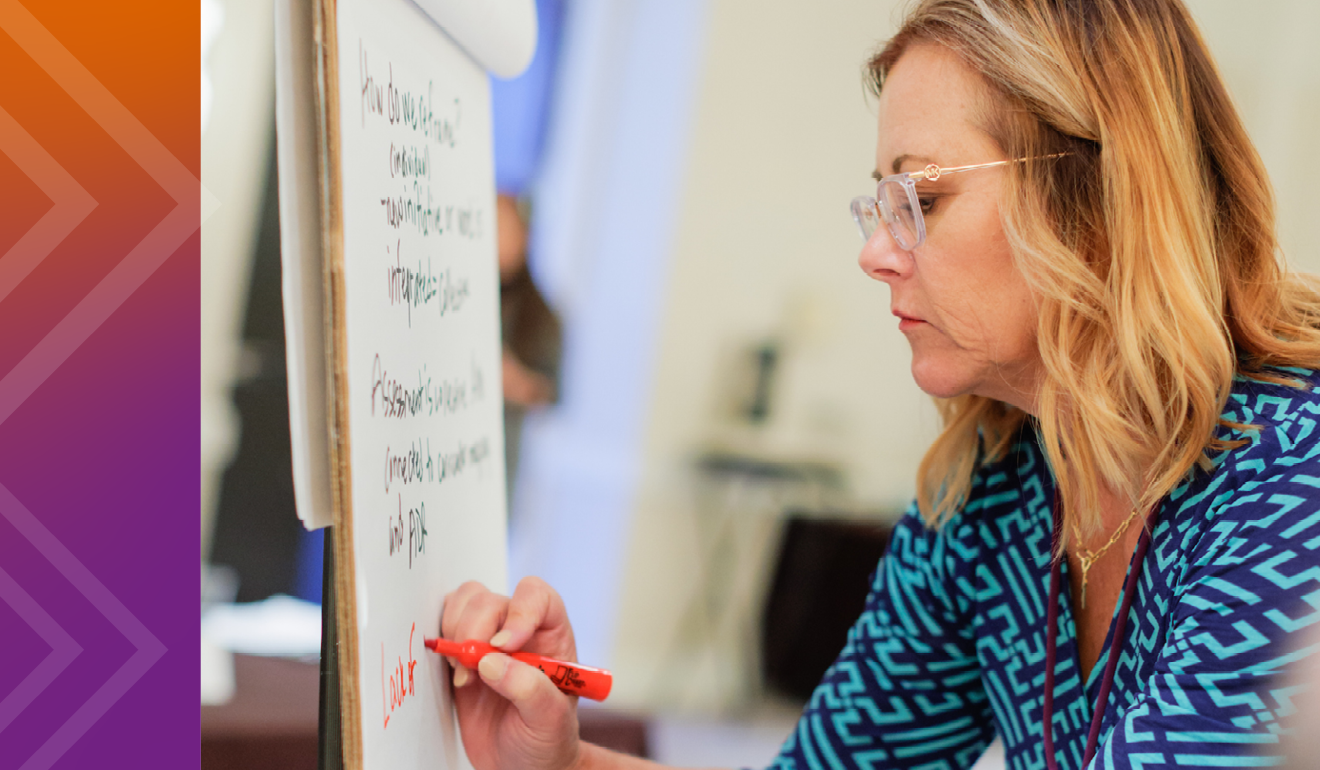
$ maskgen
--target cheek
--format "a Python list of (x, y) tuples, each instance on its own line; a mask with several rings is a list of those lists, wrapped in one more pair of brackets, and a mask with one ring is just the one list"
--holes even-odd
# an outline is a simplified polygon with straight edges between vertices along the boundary
[(1020, 361), (1037, 357), (1037, 316), (1031, 296), (1024, 292), (1022, 296), (1016, 298), (1012, 305), (1004, 308), (1003, 328), (1001, 330), (1001, 343), (1003, 350), (1003, 359)]
[(1025, 278), (1014, 263), (1006, 242), (1001, 253), (996, 254), (994, 260), (994, 277), (984, 276), (985, 286), (992, 287), (993, 299), (990, 303), (994, 309), (996, 337), (996, 351), (995, 358), (1004, 363), (1030, 363), (1039, 357), (1037, 344), (1038, 318), (1037, 301)]
[(957, 232), (948, 227), (942, 234), (939, 253), (927, 262), (926, 279), (932, 306), (943, 328), (960, 346), (982, 350), (988, 358), (1012, 360), (1035, 352), (1036, 320), (1035, 302), (1025, 279), (1017, 269), (996, 212), (992, 210), (961, 218)]
[(998, 332), (1003, 344), (1010, 347), (1014, 354), (1034, 353), (1036, 347), (1037, 321), (1036, 298), (1013, 258), (1011, 249), (996, 217), (987, 243), (986, 254), (980, 279), (981, 285), (988, 288), (987, 298), (995, 309), (999, 327)]

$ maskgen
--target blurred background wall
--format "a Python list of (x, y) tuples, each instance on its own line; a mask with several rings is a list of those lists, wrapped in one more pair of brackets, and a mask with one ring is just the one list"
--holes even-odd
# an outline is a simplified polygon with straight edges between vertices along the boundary
[[(904, 2), (844, 0), (813, 4), (743, 0), (567, 0), (542, 166), (532, 187), (530, 272), (565, 323), (559, 404), (527, 418), (511, 516), (511, 571), (544, 576), (566, 596), (584, 660), (617, 670), (617, 705), (702, 711), (743, 710), (756, 701), (756, 627), (787, 511), (877, 521), (896, 516), (911, 498), (916, 464), (937, 428), (933, 407), (910, 381), (907, 345), (888, 313), (888, 291), (863, 276), (854, 263), (860, 243), (845, 206), (853, 196), (873, 191), (874, 114), (860, 71), (868, 53), (893, 31)], [(215, 100), (203, 136), (203, 181), (223, 205), (203, 226), (203, 561), (224, 472), (243, 461), (233, 453), (244, 429), (234, 407), (235, 393), (275, 367), (242, 342), (245, 319), (279, 317), (253, 303), (279, 303), (271, 273), (253, 269), (271, 158), (270, 0), (207, 0), (224, 17), (207, 60)], [(1320, 119), (1320, 7), (1311, 0), (1188, 0), (1276, 183), (1284, 251), (1295, 268), (1320, 272), (1320, 147), (1312, 138)], [(280, 493), (237, 498), (234, 508), (292, 523), (291, 500)], [(241, 439), (258, 448), (288, 440), (285, 426)], [(268, 459), (257, 464), (287, 483), (288, 470)]]
[[(710, 3), (707, 46), (663, 304), (660, 337), (629, 538), (614, 660), (622, 681), (642, 685), (638, 701), (654, 699), (673, 707), (721, 707), (746, 694), (754, 617), (739, 614), (759, 603), (778, 535), (778, 510), (795, 485), (783, 479), (777, 496), (764, 474), (806, 467), (831, 467), (841, 475), (842, 497), (833, 503), (893, 518), (907, 504), (920, 448), (934, 436), (937, 422), (933, 407), (907, 376), (908, 346), (893, 324), (885, 288), (864, 278), (854, 262), (860, 242), (846, 207), (853, 196), (866, 193), (874, 158), (874, 115), (860, 73), (867, 54), (893, 25), (897, 3), (866, 1), (768, 5), (751, 1), (719, 0)], [(762, 415), (748, 415), (764, 350), (774, 352)], [(700, 461), (713, 455), (766, 464), (762, 468), (711, 468)], [(729, 581), (728, 596), (707, 591), (705, 582)], [(667, 670), (689, 671), (680, 687)], [(730, 542), (727, 548), (716, 547), (722, 533)], [(818, 513), (822, 503), (802, 501)]]

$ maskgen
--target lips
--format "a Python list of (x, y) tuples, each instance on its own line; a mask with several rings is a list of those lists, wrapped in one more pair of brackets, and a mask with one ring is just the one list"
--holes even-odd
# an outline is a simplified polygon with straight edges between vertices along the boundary
[(925, 320), (905, 312), (896, 309), (892, 311), (893, 315), (899, 318), (898, 328), (900, 332), (904, 332), (921, 327), (927, 324)]

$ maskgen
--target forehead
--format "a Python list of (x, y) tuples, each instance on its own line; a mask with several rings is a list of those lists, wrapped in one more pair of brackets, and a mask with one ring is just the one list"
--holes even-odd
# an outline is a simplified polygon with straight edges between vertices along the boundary
[(879, 132), (877, 150), (878, 170), (891, 174), (890, 161), (900, 155), (915, 155), (946, 165), (965, 161), (968, 156), (995, 152), (993, 142), (978, 125), (988, 101), (988, 88), (983, 79), (950, 50), (937, 44), (921, 43), (909, 47), (893, 66), (884, 84), (878, 104)]

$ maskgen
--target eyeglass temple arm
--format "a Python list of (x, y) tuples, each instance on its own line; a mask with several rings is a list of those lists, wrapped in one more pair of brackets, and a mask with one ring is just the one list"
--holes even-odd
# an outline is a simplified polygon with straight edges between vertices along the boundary
[[(921, 170), (905, 174), (909, 179), (919, 180), (923, 179), (932, 181), (937, 180), (943, 175), (948, 174), (1000, 166), (1016, 163), (1024, 162), (1030, 158), (1020, 158), (956, 167), (942, 168), (935, 164), (930, 164)], [(1034, 159), (1055, 159), (1072, 153), (1057, 153), (1052, 155), (1039, 156)]]

